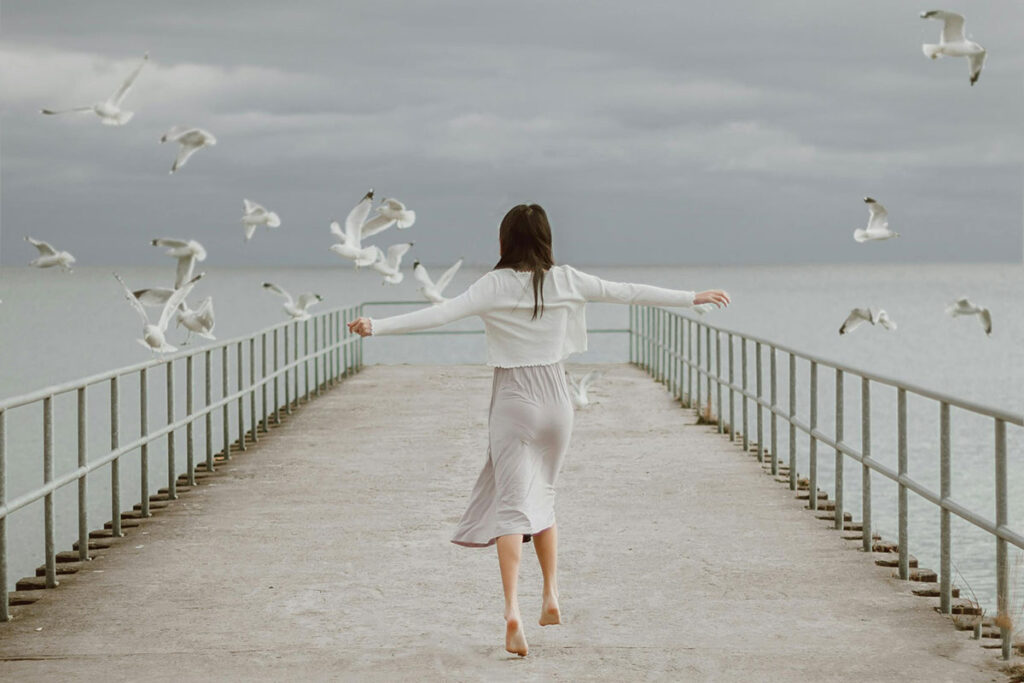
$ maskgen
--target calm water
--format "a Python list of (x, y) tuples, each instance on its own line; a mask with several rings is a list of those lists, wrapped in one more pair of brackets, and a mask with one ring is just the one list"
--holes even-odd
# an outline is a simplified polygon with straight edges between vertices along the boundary
[[(1019, 265), (930, 265), (865, 265), (650, 268), (600, 266), (580, 267), (604, 278), (688, 289), (726, 288), (734, 299), (731, 308), (709, 314), (707, 321), (772, 339), (808, 352), (987, 404), (1024, 412), (1024, 268)], [(135, 342), (141, 327), (108, 268), (76, 268), (74, 274), (5, 267), (0, 275), (0, 397), (7, 397), (146, 359), (149, 354)], [(345, 269), (219, 269), (211, 269), (195, 294), (214, 296), (218, 338), (235, 337), (284, 319), (279, 299), (259, 286), (268, 279), (293, 292), (316, 291), (324, 296), (323, 308), (370, 300), (419, 299), (411, 273), (399, 286), (383, 286), (375, 273)], [(958, 501), (994, 519), (992, 421), (952, 410), (953, 492)], [(483, 363), (483, 336), (393, 337), (366, 340), (366, 363)], [(8, 418), (8, 500), (42, 482), (39, 406), (12, 411)], [(994, 541), (970, 525), (953, 521), (953, 560), (984, 605), (994, 607)], [(910, 475), (925, 485), (938, 489), (938, 405), (911, 395), (908, 401)], [(37, 502), (10, 517), (10, 584), (42, 562), (41, 507)], [(873, 455), (887, 465), (896, 467), (895, 390), (877, 386), (872, 393)], [(938, 512), (911, 494), (910, 550), (924, 566), (938, 569)], [(1011, 527), (1024, 530), (1024, 440), (1018, 427), (1008, 428)], [(76, 465), (74, 394), (55, 399), (57, 474)], [(893, 332), (867, 327), (841, 338), (836, 331), (852, 306), (883, 306), (900, 328)], [(89, 395), (89, 450), (97, 455), (109, 447), (108, 397), (103, 386)], [(896, 539), (896, 487), (876, 477), (873, 486), (875, 528), (885, 537)], [(626, 335), (590, 336), (590, 350), (569, 362), (621, 362), (628, 359)], [(975, 319), (949, 319), (944, 306), (963, 294), (993, 310), (994, 332), (988, 339)], [(74, 485), (57, 493), (58, 549), (70, 548), (76, 534)], [(107, 468), (89, 478), (91, 528), (110, 518)], [(122, 443), (138, 432), (137, 380), (129, 378), (122, 388)], [(589, 327), (626, 327), (627, 307), (591, 303), (587, 312)], [(847, 441), (859, 446), (859, 382), (849, 378), (845, 385)], [(117, 268), (132, 288), (167, 284), (167, 268)], [(122, 502), (129, 505), (139, 499), (138, 454), (122, 458)], [(150, 372), (149, 425), (159, 427), (165, 414), (163, 372)], [(833, 372), (820, 370), (820, 428), (832, 431)], [(166, 450), (156, 443), (149, 449), (150, 491), (166, 484)], [(846, 507), (859, 519), (860, 469), (846, 462)], [(834, 481), (833, 452), (819, 447), (819, 486), (830, 491)], [(450, 295), (462, 291), (484, 271), (465, 267), (451, 284)], [(806, 364), (798, 363), (798, 411), (807, 419)], [(780, 404), (787, 405), (787, 357), (779, 354)], [(797, 436), (798, 471), (808, 472), (806, 437)], [(412, 308), (377, 306), (366, 313), (380, 317)], [(779, 426), (779, 453), (788, 454), (787, 427)], [(455, 322), (449, 329), (479, 329), (478, 320)], [(1018, 600), (1024, 600), (1024, 567), (1019, 575)], [(178, 446), (177, 472), (184, 468), (183, 445)], [(183, 391), (178, 390), (178, 412), (184, 409)], [(221, 429), (216, 415), (213, 434)]]

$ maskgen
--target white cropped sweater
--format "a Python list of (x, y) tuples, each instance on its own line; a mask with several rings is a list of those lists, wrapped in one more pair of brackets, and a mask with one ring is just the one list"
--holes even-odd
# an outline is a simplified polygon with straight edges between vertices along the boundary
[(580, 271), (568, 265), (555, 265), (546, 272), (543, 288), (544, 313), (532, 320), (533, 304), (532, 272), (522, 272), (507, 268), (488, 271), (461, 294), (442, 303), (408, 313), (382, 318), (370, 318), (372, 335), (399, 334), (439, 326), (472, 315), (478, 315), (484, 322), (487, 346), (487, 365), (505, 367), (548, 364), (563, 360), (573, 353), (587, 350), (585, 307), (587, 301), (690, 307), (694, 304), (695, 292), (634, 283), (608, 281)]

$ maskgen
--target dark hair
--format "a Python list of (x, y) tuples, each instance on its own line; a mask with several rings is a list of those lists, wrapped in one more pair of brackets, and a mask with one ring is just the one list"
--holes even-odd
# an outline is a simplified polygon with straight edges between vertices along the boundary
[(543, 284), (546, 270), (553, 265), (551, 230), (546, 213), (542, 207), (537, 204), (521, 204), (510, 209), (501, 222), (499, 233), (501, 257), (493, 269), (512, 268), (516, 270), (532, 270), (533, 274), (534, 309), (532, 319), (543, 313)]

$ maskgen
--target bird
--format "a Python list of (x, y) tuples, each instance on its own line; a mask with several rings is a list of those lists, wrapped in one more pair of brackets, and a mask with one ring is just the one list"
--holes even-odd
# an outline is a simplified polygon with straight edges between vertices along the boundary
[(372, 265), (373, 269), (386, 276), (381, 284), (398, 284), (404, 279), (404, 275), (400, 270), (401, 257), (413, 246), (413, 242), (395, 244), (388, 247), (386, 256), (378, 247), (373, 247), (376, 251), (376, 258)]
[(166, 331), (172, 315), (181, 303), (190, 292), (197, 281), (203, 277), (206, 273), (200, 273), (175, 291), (164, 305), (159, 320), (155, 325), (151, 323), (145, 309), (124, 281), (118, 274), (114, 272), (114, 276), (122, 286), (126, 298), (140, 316), (144, 325), (142, 338), (137, 340), (140, 344), (149, 349), (160, 354), (173, 352), (178, 349), (166, 342)]
[(39, 251), (39, 257), (29, 262), (29, 266), (34, 266), (40, 268), (47, 268), (59, 265), (68, 272), (72, 272), (71, 265), (75, 262), (75, 258), (68, 251), (57, 251), (52, 245), (47, 242), (35, 239), (26, 235), (24, 239), (34, 246)]
[(592, 403), (597, 403), (589, 400), (588, 393), (588, 389), (595, 379), (603, 375), (603, 372), (596, 370), (589, 371), (579, 379), (578, 379), (566, 370), (565, 375), (569, 385), (570, 391), (570, 397), (576, 410), (580, 409)]
[(885, 328), (891, 330), (896, 330), (896, 324), (883, 309), (865, 308), (854, 308), (842, 325), (839, 330), (839, 334), (843, 335), (851, 332), (865, 322), (869, 322), (873, 325), (880, 324)]
[(276, 228), (280, 226), (281, 222), (278, 213), (268, 211), (262, 205), (243, 198), (244, 214), (241, 221), (245, 227), (245, 238), (248, 242), (252, 237), (258, 225), (263, 225), (269, 228)]
[(869, 212), (869, 220), (866, 228), (854, 230), (854, 239), (860, 243), (868, 241), (883, 240), (898, 237), (899, 233), (890, 230), (888, 226), (887, 211), (884, 206), (871, 197), (865, 197), (863, 201), (868, 204)]
[(991, 335), (992, 329), (992, 323), (990, 310), (985, 307), (979, 306), (970, 301), (967, 297), (961, 297), (952, 304), (947, 307), (946, 311), (950, 316), (955, 317), (967, 315), (978, 315), (981, 324), (985, 331), (986, 335)]
[(375, 247), (362, 247), (362, 239), (378, 232), (390, 226), (396, 221), (380, 216), (376, 216), (368, 222), (367, 218), (372, 207), (373, 191), (371, 188), (349, 213), (345, 221), (344, 231), (336, 220), (330, 223), (330, 231), (338, 238), (338, 243), (331, 245), (329, 249), (340, 256), (353, 260), (357, 269), (363, 266), (369, 266), (376, 260), (379, 249)]
[(41, 114), (54, 115), (71, 112), (92, 112), (99, 116), (103, 124), (113, 126), (120, 126), (129, 122), (134, 117), (134, 112), (126, 111), (121, 108), (123, 101), (131, 89), (136, 79), (149, 58), (147, 51), (138, 66), (124, 81), (121, 85), (107, 100), (90, 105), (61, 110), (41, 109)]
[(184, 343), (188, 344), (193, 333), (210, 340), (216, 340), (216, 337), (212, 334), (215, 323), (212, 297), (206, 296), (196, 309), (189, 308), (185, 300), (182, 300), (177, 315), (177, 325), (185, 327), (188, 331), (188, 335)]
[(403, 203), (393, 198), (385, 198), (381, 203), (377, 210), (380, 215), (395, 220), (397, 228), (404, 229), (412, 226), (415, 222), (416, 216), (415, 211), (408, 210)]
[(297, 300), (293, 300), (292, 296), (286, 291), (280, 287), (270, 282), (264, 282), (262, 286), (267, 289), (280, 295), (285, 298), (284, 309), (294, 320), (299, 321), (307, 320), (311, 317), (307, 309), (311, 306), (323, 300), (321, 295), (314, 293), (304, 293), (300, 295)]
[(205, 261), (207, 254), (205, 247), (195, 240), (183, 240), (172, 238), (156, 238), (151, 241), (152, 246), (168, 247), (166, 254), (177, 259), (176, 275), (173, 288), (149, 288), (136, 290), (132, 293), (144, 306), (163, 306), (176, 289), (192, 279), (195, 261)]
[(427, 270), (418, 260), (413, 263), (413, 274), (415, 278), (421, 285), (420, 290), (423, 294), (425, 298), (435, 304), (440, 304), (447, 300), (443, 295), (443, 291), (448, 285), (463, 263), (463, 257), (460, 257), (457, 261), (444, 272), (439, 278), (436, 283), (432, 281)]
[(180, 146), (178, 153), (169, 173), (173, 174), (177, 170), (185, 165), (187, 161), (195, 152), (204, 147), (216, 145), (216, 138), (209, 132), (200, 128), (192, 128), (175, 125), (161, 137), (160, 142), (164, 143), (170, 141), (178, 142)]
[(966, 39), (964, 32), (964, 16), (957, 13), (939, 10), (921, 12), (920, 18), (925, 19), (936, 19), (944, 21), (939, 44), (923, 44), (922, 48), (925, 55), (931, 59), (936, 59), (943, 55), (955, 57), (966, 57), (969, 63), (970, 85), (973, 86), (979, 79), (987, 54), (984, 48), (976, 42)]

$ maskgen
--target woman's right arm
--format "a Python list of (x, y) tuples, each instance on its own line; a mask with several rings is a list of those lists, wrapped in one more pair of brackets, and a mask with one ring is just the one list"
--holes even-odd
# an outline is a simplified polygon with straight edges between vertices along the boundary
[(364, 336), (375, 335), (400, 334), (440, 326), (468, 316), (483, 313), (493, 301), (495, 293), (495, 282), (488, 272), (461, 294), (436, 305), (432, 305), (412, 312), (383, 318), (363, 317), (349, 323), (350, 330)]
[(709, 290), (701, 292), (670, 289), (646, 284), (609, 281), (568, 266), (570, 272), (578, 290), (587, 301), (685, 307), (706, 303), (713, 303), (720, 306), (726, 306), (730, 300), (727, 293), (721, 290)]

